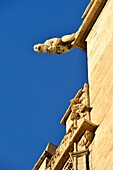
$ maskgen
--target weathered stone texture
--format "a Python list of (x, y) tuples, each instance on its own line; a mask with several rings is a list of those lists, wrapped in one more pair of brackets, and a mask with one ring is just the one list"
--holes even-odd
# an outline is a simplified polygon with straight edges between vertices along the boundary
[(99, 124), (92, 146), (92, 150), (90, 154), (90, 169), (93, 170), (113, 170), (113, 0), (108, 0), (106, 4), (94, 25), (92, 29), (87, 38), (88, 58), (88, 73), (89, 81), (90, 89), (89, 87), (90, 93), (90, 103), (93, 108), (91, 112), (91, 119), (95, 124)]
[(113, 170), (113, 115), (112, 117), (109, 113), (109, 115), (107, 115), (98, 128), (96, 132), (96, 133), (93, 143), (91, 147), (92, 149), (91, 148), (90, 159), (90, 169), (93, 170), (101, 170), (99, 169), (106, 170)]

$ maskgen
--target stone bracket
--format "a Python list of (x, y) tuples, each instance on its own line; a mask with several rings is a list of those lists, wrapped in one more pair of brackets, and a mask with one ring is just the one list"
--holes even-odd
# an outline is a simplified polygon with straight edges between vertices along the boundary
[(94, 133), (98, 126), (99, 125), (96, 125), (90, 121), (86, 119), (84, 119), (79, 127), (77, 128), (75, 137), (74, 138), (74, 139), (77, 144), (85, 132), (87, 130), (91, 132), (92, 133)]

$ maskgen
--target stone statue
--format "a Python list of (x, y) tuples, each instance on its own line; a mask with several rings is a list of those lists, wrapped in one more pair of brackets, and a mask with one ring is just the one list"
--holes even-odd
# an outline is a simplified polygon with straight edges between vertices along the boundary
[(33, 46), (35, 47), (33, 47), (35, 52), (42, 53), (57, 54), (64, 54), (73, 49), (74, 48), (74, 44), (76, 39), (77, 32), (69, 35), (66, 35), (61, 38), (54, 38), (47, 40), (42, 44), (37, 44)]

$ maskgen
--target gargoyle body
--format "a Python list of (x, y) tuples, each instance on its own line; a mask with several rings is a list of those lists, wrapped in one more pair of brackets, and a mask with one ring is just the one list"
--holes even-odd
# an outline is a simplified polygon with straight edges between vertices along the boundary
[(37, 44), (33, 46), (35, 47), (33, 47), (35, 52), (42, 53), (57, 54), (64, 54), (73, 49), (74, 47), (74, 41), (75, 43), (77, 33), (74, 33), (70, 35), (66, 35), (61, 38), (54, 38), (47, 40), (42, 44)]

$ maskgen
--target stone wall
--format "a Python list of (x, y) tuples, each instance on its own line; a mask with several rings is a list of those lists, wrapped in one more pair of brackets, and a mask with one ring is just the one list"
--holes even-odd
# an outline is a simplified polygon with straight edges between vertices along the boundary
[(90, 96), (90, 106), (94, 108), (92, 110), (91, 113), (91, 118), (92, 122), (99, 125), (92, 146), (92, 150), (90, 154), (90, 169), (93, 170), (113, 170), (113, 0), (108, 0), (105, 6), (99, 16), (97, 20), (91, 30), (87, 38), (88, 63), (88, 72)]

